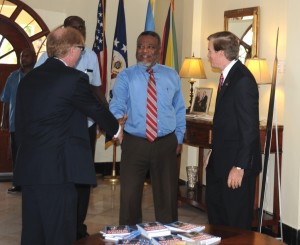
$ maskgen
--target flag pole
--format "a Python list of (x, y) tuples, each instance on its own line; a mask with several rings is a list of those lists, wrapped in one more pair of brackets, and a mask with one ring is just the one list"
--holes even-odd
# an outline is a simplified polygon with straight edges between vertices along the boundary
[(261, 234), (263, 215), (263, 208), (265, 193), (265, 189), (267, 172), (269, 156), (270, 152), (270, 148), (272, 133), (273, 114), (274, 108), (275, 93), (276, 87), (276, 82), (277, 70), (278, 62), (277, 55), (278, 39), (279, 29), (278, 27), (277, 32), (276, 47), (274, 64), (273, 66), (272, 83), (270, 96), (268, 114), (266, 132), (265, 152), (264, 163), (263, 172), (262, 183), (260, 200), (259, 215), (259, 225), (258, 230)]
[(119, 177), (116, 174), (116, 142), (114, 142), (113, 145), (113, 155), (112, 168), (112, 172), (111, 176), (106, 176), (103, 178), (107, 179), (114, 184), (115, 183), (119, 181)]

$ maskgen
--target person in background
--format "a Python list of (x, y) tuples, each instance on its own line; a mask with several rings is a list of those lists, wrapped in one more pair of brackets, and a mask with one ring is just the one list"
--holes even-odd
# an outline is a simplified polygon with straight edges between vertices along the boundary
[[(9, 130), (10, 134), (11, 154), (12, 155), (13, 171), (14, 171), (16, 155), (17, 153), (17, 149), (15, 139), (15, 108), (17, 89), (20, 81), (28, 72), (32, 70), (36, 61), (36, 54), (34, 50), (30, 48), (26, 48), (21, 52), (20, 57), (20, 68), (17, 70), (11, 73), (7, 79), (6, 83), (1, 95), (1, 101), (4, 102), (3, 105), (1, 120), (0, 126), (1, 130), (6, 131), (4, 130)], [(7, 190), (8, 193), (17, 193), (21, 191), (20, 186), (16, 186), (13, 179), (12, 187)]]
[[(78, 62), (75, 67), (77, 69), (84, 72), (89, 76), (89, 80), (92, 90), (99, 100), (108, 108), (108, 103), (101, 89), (101, 81), (98, 61), (95, 52), (89, 48), (85, 46), (85, 52), (81, 56)], [(77, 237), (79, 239), (88, 236), (87, 227), (84, 223), (87, 213), (89, 201), (90, 193), (90, 185), (83, 185), (77, 184), (78, 198), (78, 214)], [(86, 30), (85, 21), (81, 17), (77, 16), (68, 16), (64, 21), (63, 27), (71, 27), (77, 29), (83, 36), (85, 41), (86, 37)], [(90, 142), (92, 149), (92, 153), (93, 159), (95, 154), (97, 124), (90, 118), (88, 118), (89, 134), (90, 138)], [(47, 53), (44, 53), (37, 62), (35, 66), (36, 67), (44, 63), (47, 58), (48, 58)]]
[(199, 101), (200, 107), (200, 111), (202, 112), (206, 112), (207, 108), (207, 103), (208, 97), (205, 90), (204, 89), (200, 102)]
[(201, 100), (201, 95), (200, 91), (197, 91), (193, 107), (193, 111), (197, 112), (201, 112), (200, 102)]
[(239, 40), (235, 35), (227, 31), (211, 34), (208, 38), (208, 58), (211, 64), (212, 68), (217, 68), (222, 72), (220, 78), (222, 77), (217, 96), (213, 121), (212, 140), (212, 150), (208, 164), (206, 168), (206, 203), (209, 223), (211, 224), (238, 227), (246, 229), (250, 229), (252, 220), (255, 192), (256, 178), (261, 170), (260, 135), (259, 132), (259, 99), (258, 88), (255, 79), (249, 70), (238, 60), (239, 46)]
[(47, 51), (49, 58), (40, 66), (34, 69), (21, 80), (17, 93), (16, 110), (16, 140), (18, 148), (18, 153), (16, 161), (15, 176), (16, 184), (22, 186), (22, 232), (21, 245), (43, 244), (54, 245), (69, 245), (76, 241), (77, 207), (77, 193), (75, 184), (96, 185), (96, 175), (92, 157), (86, 120), (87, 116), (92, 118), (114, 139), (121, 143), (122, 139), (122, 128), (109, 110), (91, 93), (88, 75), (73, 68), (84, 51), (84, 39), (78, 30), (67, 27), (56, 29), (47, 36)]
[[(137, 40), (136, 56), (137, 64), (123, 70), (117, 77), (113, 89), (113, 96), (110, 102), (110, 111), (114, 114), (116, 118), (120, 119), (127, 114), (127, 118), (124, 128), (124, 140), (122, 144), (122, 149), (120, 169), (120, 184), (121, 188), (120, 199), (120, 203), (119, 224), (124, 224), (133, 225), (142, 222), (142, 216), (141, 203), (145, 177), (149, 169), (153, 191), (153, 195), (156, 221), (167, 223), (178, 220), (177, 202), (178, 184), (178, 172), (177, 168), (176, 157), (182, 150), (182, 144), (186, 126), (185, 115), (186, 110), (181, 89), (181, 82), (177, 72), (173, 69), (156, 63), (160, 55), (161, 43), (158, 33), (147, 31), (140, 34)], [(147, 98), (148, 82), (150, 80), (155, 80), (156, 99), (151, 98), (156, 101), (157, 118), (152, 114), (152, 123), (157, 125), (156, 129), (150, 129), (146, 121), (148, 121), (147, 103)]]

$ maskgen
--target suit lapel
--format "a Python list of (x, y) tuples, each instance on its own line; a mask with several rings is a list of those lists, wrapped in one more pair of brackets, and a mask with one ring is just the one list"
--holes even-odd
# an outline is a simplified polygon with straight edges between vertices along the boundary
[(225, 80), (224, 81), (223, 85), (221, 89), (222, 90), (218, 92), (216, 102), (216, 110), (218, 105), (219, 104), (227, 90), (230, 84), (233, 80), (234, 74), (237, 67), (242, 63), (238, 60), (232, 67), (229, 72)]

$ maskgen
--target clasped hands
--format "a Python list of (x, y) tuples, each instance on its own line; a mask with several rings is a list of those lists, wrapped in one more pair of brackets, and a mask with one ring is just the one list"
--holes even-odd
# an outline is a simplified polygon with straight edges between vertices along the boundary
[(244, 174), (244, 169), (236, 169), (238, 168), (234, 166), (230, 171), (228, 176), (227, 183), (229, 188), (235, 189), (241, 187), (242, 181)]
[(122, 144), (123, 138), (123, 131), (125, 123), (127, 119), (127, 115), (125, 113), (124, 116), (122, 118), (118, 119), (120, 128), (116, 137), (113, 137), (113, 141), (117, 144)]

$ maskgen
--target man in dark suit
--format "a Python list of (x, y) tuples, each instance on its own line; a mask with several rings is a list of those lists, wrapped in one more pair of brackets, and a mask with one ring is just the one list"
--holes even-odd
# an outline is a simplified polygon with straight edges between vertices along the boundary
[(207, 106), (207, 102), (208, 98), (206, 94), (206, 91), (203, 91), (203, 92), (200, 102), (199, 101), (200, 107), (200, 111), (202, 112), (206, 112)]
[(93, 118), (108, 134), (116, 139), (122, 140), (122, 130), (118, 122), (105, 106), (99, 102), (93, 94), (89, 84), (88, 76), (84, 73), (73, 68), (84, 51), (84, 39), (78, 30), (66, 27), (57, 29), (50, 33), (47, 39), (47, 51), (49, 58), (44, 64), (30, 72), (20, 83), (17, 94), (16, 111), (16, 140), (19, 148), (16, 163), (15, 175), (17, 184), (22, 186), (22, 232), (21, 245), (39, 244), (60, 245), (71, 245), (76, 239), (76, 230), (77, 196), (75, 184), (81, 184), (96, 185), (96, 178), (89, 140), (87, 121), (87, 116)]
[(206, 200), (209, 223), (214, 224), (231, 226), (250, 229), (251, 225), (254, 204), (255, 188), (255, 184), (256, 178), (261, 169), (260, 139), (259, 132), (259, 98), (257, 85), (255, 79), (249, 70), (238, 60), (239, 46), (239, 40), (234, 34), (226, 31), (214, 33), (208, 37), (208, 58), (212, 67), (220, 69), (224, 78), (224, 83), (219, 88), (217, 96), (213, 124), (213, 132), (212, 151), (206, 171)]

